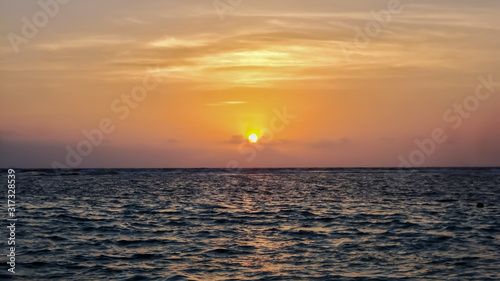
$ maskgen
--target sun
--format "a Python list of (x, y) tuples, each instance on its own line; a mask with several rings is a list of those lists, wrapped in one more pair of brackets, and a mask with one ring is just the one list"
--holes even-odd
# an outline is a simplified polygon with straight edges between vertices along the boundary
[(255, 134), (251, 134), (248, 138), (251, 143), (256, 143), (258, 140), (258, 136)]

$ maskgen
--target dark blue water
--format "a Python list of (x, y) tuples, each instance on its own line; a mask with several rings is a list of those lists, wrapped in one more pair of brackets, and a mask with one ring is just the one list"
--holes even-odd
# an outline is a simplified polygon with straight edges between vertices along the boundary
[[(219, 170), (148, 169), (144, 170), (72, 170), (57, 176), (50, 170), (17, 170), (18, 212), (16, 278), (23, 280), (348, 280), (500, 280), (500, 168), (478, 169), (423, 169), (400, 171), (393, 169), (263, 169), (234, 172)], [(5, 267), (0, 279), (12, 277)], [(485, 208), (476, 208), (477, 202), (482, 202)]]

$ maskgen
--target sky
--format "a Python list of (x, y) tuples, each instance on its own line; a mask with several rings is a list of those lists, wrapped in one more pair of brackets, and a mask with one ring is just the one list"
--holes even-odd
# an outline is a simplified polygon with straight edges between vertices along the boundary
[[(296, 0), (185, 0), (181, 1), (77, 0), (0, 1), (0, 167), (40, 168), (261, 167), (369, 167), (500, 166), (500, 1), (494, 0), (353, 0), (349, 1), (329, 0), (300, 1)], [(260, 139), (254, 144), (247, 139), (255, 133)]]

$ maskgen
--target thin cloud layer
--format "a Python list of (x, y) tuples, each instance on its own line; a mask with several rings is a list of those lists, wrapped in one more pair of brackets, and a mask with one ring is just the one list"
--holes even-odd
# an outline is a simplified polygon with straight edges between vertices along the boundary
[[(280, 160), (262, 157), (246, 166), (263, 166), (284, 163), (291, 165), (366, 165), (398, 165), (398, 155), (408, 155), (414, 148), (414, 136), (427, 137), (434, 128), (443, 128), (450, 137), (464, 142), (460, 148), (444, 148), (428, 159), (425, 165), (498, 164), (490, 155), (498, 155), (499, 136), (488, 130), (478, 131), (473, 128), (491, 126), (495, 110), (500, 104), (499, 98), (495, 94), (468, 117), (459, 130), (453, 131), (442, 115), (476, 90), (479, 76), (493, 75), (494, 82), (500, 80), (500, 2), (492, 0), (472, 1), (401, 1), (401, 12), (389, 13), (387, 0), (327, 1), (244, 1), (220, 18), (211, 2), (189, 1), (73, 1), (64, 6), (31, 38), (16, 46), (20, 51), (15, 54), (11, 34), (23, 35), (23, 17), (29, 20), (41, 9), (38, 3), (2, 0), (0, 32), (5, 35), (0, 41), (0, 131), (18, 133), (20, 140), (38, 142), (53, 140), (62, 144), (76, 144), (82, 137), (81, 130), (95, 128), (101, 118), (110, 117), (118, 129), (105, 138), (112, 143), (141, 151), (132, 140), (161, 146), (174, 144), (182, 148), (176, 158), (193, 150), (200, 155), (183, 164), (190, 166), (209, 166), (212, 159), (218, 165), (241, 155), (233, 145), (242, 141), (229, 136), (246, 136), (249, 132), (275, 128), (276, 109), (288, 108), (296, 117), (280, 130), (273, 130), (274, 138), (267, 146)], [(162, 82), (140, 102), (130, 102), (133, 90), (151, 70)], [(132, 113), (125, 121), (116, 117), (112, 104), (116, 99)], [(43, 160), (26, 157), (27, 166), (55, 161), (44, 153)], [(380, 144), (379, 139), (392, 139), (400, 145)], [(456, 158), (459, 149), (470, 151), (465, 158)], [(205, 160), (201, 155), (212, 155), (213, 150), (219, 155)], [(355, 139), (355, 143), (341, 140), (345, 136)], [(383, 157), (369, 151), (385, 151)], [(9, 155), (16, 156), (17, 145)], [(366, 147), (366, 151), (356, 146), (362, 144)], [(4, 146), (12, 146), (11, 142), (4, 142)], [(175, 159), (168, 164), (175, 166)]]

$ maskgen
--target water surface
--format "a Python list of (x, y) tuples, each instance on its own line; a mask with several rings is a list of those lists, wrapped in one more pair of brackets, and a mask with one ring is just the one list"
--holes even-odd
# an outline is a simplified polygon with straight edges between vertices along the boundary
[[(46, 279), (63, 280), (482, 280), (500, 280), (500, 168), (480, 169), (420, 169), (400, 171), (395, 169), (249, 169), (238, 172), (204, 169), (69, 170), (58, 176), (50, 170), (21, 170), (17, 172), (19, 219), (17, 231), (18, 245), (16, 275), (19, 279), (40, 280)], [(10, 278), (6, 269), (0, 278)], [(485, 208), (476, 208), (478, 202), (484, 203)]]

